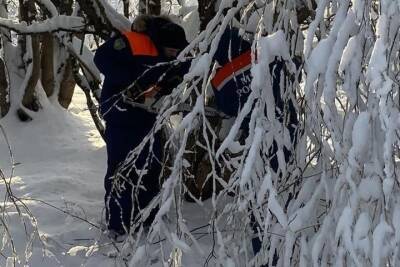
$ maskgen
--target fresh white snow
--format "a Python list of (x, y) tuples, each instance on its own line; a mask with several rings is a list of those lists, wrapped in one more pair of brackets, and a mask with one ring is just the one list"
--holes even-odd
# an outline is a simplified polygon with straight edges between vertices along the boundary
[[(68, 112), (49, 104), (33, 122), (22, 123), (12, 114), (1, 120), (0, 124), (4, 129), (10, 144), (15, 164), (14, 176), (11, 180), (13, 194), (22, 199), (36, 219), (41, 241), (35, 237), (31, 255), (25, 253), (26, 245), (30, 235), (35, 232), (35, 224), (28, 215), (19, 216), (8, 202), (7, 206), (11, 212), (5, 218), (8, 223), (13, 241), (16, 247), (20, 262), (17, 266), (23, 266), (25, 257), (30, 256), (29, 266), (37, 267), (70, 266), (115, 266), (117, 259), (108, 256), (116, 253), (114, 247), (102, 231), (84, 220), (103, 227), (104, 223), (102, 216), (104, 206), (103, 201), (103, 179), (106, 168), (106, 156), (105, 145), (94, 126), (86, 107), (85, 97), (78, 87)], [(198, 250), (189, 248), (190, 243), (186, 244), (175, 235), (176, 246), (183, 249), (182, 266), (202, 266), (210, 250), (210, 236), (207, 232), (208, 226), (192, 232), (199, 241), (200, 248), (205, 251), (203, 257), (199, 257)], [(183, 208), (191, 229), (207, 224), (206, 214), (212, 210), (206, 206), (201, 208), (187, 202)], [(134, 262), (140, 263), (143, 257), (151, 258), (152, 266), (161, 266), (159, 244), (148, 246), (141, 246), (131, 260), (130, 266), (137, 266)], [(9, 178), (12, 167), (8, 148), (4, 137), (0, 134), (0, 167)], [(13, 259), (0, 257), (0, 266), (13, 266)], [(4, 199), (5, 188), (3, 180), (0, 189), (0, 197)], [(164, 240), (168, 252), (172, 250)], [(172, 222), (174, 215), (170, 214)], [(164, 256), (168, 261), (169, 255)]]

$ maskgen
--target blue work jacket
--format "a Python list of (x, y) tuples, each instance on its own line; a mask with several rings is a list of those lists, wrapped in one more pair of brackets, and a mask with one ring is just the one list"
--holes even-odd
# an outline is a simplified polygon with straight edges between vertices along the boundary
[(94, 58), (94, 62), (100, 71), (105, 76), (100, 101), (100, 111), (107, 124), (116, 124), (123, 125), (147, 123), (151, 124), (154, 121), (144, 119), (147, 117), (155, 117), (155, 114), (150, 114), (144, 109), (132, 107), (132, 105), (125, 103), (121, 93), (127, 89), (127, 87), (137, 81), (139, 87), (145, 90), (157, 82), (160, 77), (165, 72), (165, 68), (154, 68), (159, 63), (168, 61), (165, 57), (161, 56), (156, 47), (149, 37), (145, 34), (134, 32), (127, 32), (119, 36), (111, 38), (98, 48)]

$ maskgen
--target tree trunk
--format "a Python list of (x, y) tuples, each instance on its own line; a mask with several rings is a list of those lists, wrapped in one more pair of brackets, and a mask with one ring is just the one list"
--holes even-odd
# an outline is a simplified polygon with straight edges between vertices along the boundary
[(6, 67), (3, 60), (0, 57), (0, 118), (6, 115), (9, 109), (10, 105), (9, 100), (8, 102), (9, 96), (9, 88), (7, 78)]
[(159, 0), (139, 0), (139, 13), (142, 14), (160, 15), (161, 11), (161, 1)]
[(129, 0), (123, 0), (123, 12), (125, 17), (129, 19), (129, 9), (130, 5), (129, 4)]
[[(201, 147), (197, 145), (198, 140), (205, 144), (202, 129), (196, 129), (189, 138), (187, 144), (187, 150), (192, 152), (185, 154), (185, 157), (191, 164), (187, 174), (185, 175), (184, 180), (185, 185), (190, 193), (185, 195), (186, 200), (191, 201), (191, 197), (190, 194), (195, 198), (203, 200), (210, 198), (212, 196), (214, 189), (213, 182), (211, 178), (207, 180), (207, 176), (211, 173), (212, 169), (208, 152)], [(199, 0), (198, 8), (200, 20), (200, 30), (203, 31), (212, 18), (215, 16), (215, 0)], [(209, 118), (210, 123), (216, 128), (220, 125), (222, 119), (216, 118)], [(217, 194), (221, 187), (217, 182), (215, 190)]]
[(68, 108), (72, 100), (74, 90), (76, 83), (74, 79), (72, 65), (72, 57), (69, 57), (66, 63), (63, 78), (61, 83), (60, 88), (58, 99), (60, 105), (66, 109)]
[(32, 58), (27, 59), (32, 63), (27, 63), (32, 65), (32, 73), (26, 75), (30, 75), (29, 80), (25, 89), (24, 96), (23, 94), (22, 104), (27, 108), (33, 111), (38, 111), (39, 107), (35, 95), (36, 86), (38, 82), (40, 75), (40, 42), (38, 36), (32, 36), (31, 42), (32, 48)]
[(54, 92), (55, 79), (54, 78), (54, 41), (52, 33), (45, 33), (42, 37), (41, 61), (41, 79), (42, 85), (47, 97), (50, 97)]
[[(32, 71), (25, 74), (30, 76), (29, 77), (24, 93), (22, 101), (23, 106), (33, 111), (36, 111), (40, 108), (35, 98), (35, 89), (40, 77), (40, 40), (38, 35), (31, 35), (31, 38), (24, 38), (25, 48), (24, 54), (30, 50), (30, 45), (32, 50), (31, 53), (31, 58), (29, 58), (25, 61), (26, 63), (27, 70), (29, 70), (29, 65), (32, 64)], [(20, 12), (21, 20), (27, 22), (29, 25), (35, 19), (36, 9), (35, 4), (33, 0), (28, 0), (26, 1), (20, 0)]]
[(206, 27), (207, 25), (210, 21), (215, 15), (216, 14), (215, 9), (216, 0), (198, 0), (198, 9), (200, 21), (200, 31), (203, 31)]
[[(72, 63), (72, 56), (69, 56), (65, 62), (65, 66), (63, 72), (63, 76), (61, 81), (59, 90), (58, 101), (63, 108), (67, 109), (71, 103), (76, 83), (74, 79)], [(62, 14), (68, 15), (72, 14), (72, 8), (73, 0), (61, 1), (61, 5), (57, 5), (59, 9), (59, 13)], [(78, 34), (78, 38), (84, 40), (84, 34)], [(60, 0), (53, 0), (56, 5)]]
[[(0, 50), (2, 47), (2, 54), (0, 58), (0, 118), (6, 115), (10, 108), (10, 91), (11, 83), (8, 78), (8, 74), (9, 70), (7, 68), (7, 61), (8, 57), (5, 55), (8, 51), (7, 46), (8, 48), (12, 45), (10, 44), (11, 40), (11, 34), (8, 30), (0, 29)], [(8, 19), (8, 14), (6, 2), (5, 0), (0, 0), (0, 18)]]

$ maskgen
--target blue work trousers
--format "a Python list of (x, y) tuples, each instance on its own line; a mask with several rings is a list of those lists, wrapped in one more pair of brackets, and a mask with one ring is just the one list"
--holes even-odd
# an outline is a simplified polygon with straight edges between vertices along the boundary
[[(139, 176), (134, 167), (131, 171), (122, 171), (119, 168), (124, 162), (130, 151), (140, 144), (145, 136), (149, 133), (155, 121), (155, 115), (141, 110), (131, 117), (132, 124), (113, 124), (109, 122), (106, 125), (105, 136), (105, 140), (107, 148), (107, 163), (108, 165), (104, 183), (105, 188), (106, 220), (109, 229), (121, 234), (128, 232), (132, 221), (134, 221), (141, 209), (145, 208), (160, 191), (160, 182), (159, 178), (161, 170), (162, 150), (160, 134), (156, 134), (153, 146), (150, 150), (150, 144), (147, 144), (140, 154), (135, 163), (136, 170), (140, 171), (147, 161), (146, 173), (141, 179), (140, 185), (138, 185)], [(154, 218), (156, 210), (153, 210), (152, 214), (144, 224), (150, 224)]]

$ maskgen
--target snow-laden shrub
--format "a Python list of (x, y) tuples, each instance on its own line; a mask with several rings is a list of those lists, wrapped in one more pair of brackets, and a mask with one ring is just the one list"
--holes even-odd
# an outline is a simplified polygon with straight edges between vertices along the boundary
[[(185, 115), (164, 147), (176, 151), (171, 168), (171, 173), (164, 182), (160, 196), (155, 201), (161, 208), (148, 238), (154, 238), (161, 233), (175, 246), (185, 248), (185, 242), (197, 242), (187, 227), (180, 197), (185, 165), (184, 155), (188, 137), (195, 127), (194, 121), (199, 122), (206, 141), (201, 145), (207, 149), (212, 162), (212, 169), (208, 177), (214, 184), (221, 183), (225, 187), (222, 193), (213, 195), (210, 232), (215, 233), (216, 248), (213, 255), (221, 266), (242, 266), (277, 261), (277, 266), (323, 266), (327, 265), (366, 266), (397, 265), (399, 258), (399, 186), (397, 177), (399, 114), (398, 97), (400, 4), (395, 1), (334, 1), (320, 0), (306, 26), (297, 22), (295, 1), (222, 1), (216, 16), (184, 53), (197, 46), (199, 50), (186, 81), (166, 100), (153, 130), (158, 131), (178, 106), (188, 101), (193, 93), (197, 96), (192, 111)], [(216, 145), (217, 135), (205, 114), (204, 105), (214, 64), (211, 60), (223, 31), (239, 11), (242, 15), (241, 27), (246, 30), (246, 23), (257, 21), (253, 44), (252, 93), (221, 145)], [(271, 83), (272, 79), (268, 67), (276, 56), (286, 62), (285, 78), (281, 81), (283, 100), (295, 99), (300, 122), (297, 131), (297, 144), (293, 144), (288, 133), (288, 125), (275, 118)], [(250, 117), (248, 137), (239, 144), (237, 139), (239, 126), (246, 116)], [(258, 235), (262, 244), (261, 252), (254, 258), (250, 250), (251, 239)], [(270, 166), (270, 150), (275, 142), (279, 166), (276, 172)], [(170, 228), (166, 216), (173, 208), (178, 216), (175, 230)], [(229, 168), (231, 175), (228, 183), (224, 183), (220, 169)], [(288, 161), (284, 159), (284, 149), (293, 151), (293, 158)], [(140, 147), (130, 155), (129, 168), (138, 154)], [(296, 56), (301, 59), (302, 65), (297, 70), (293, 61)], [(235, 192), (235, 197), (226, 199), (226, 192)], [(180, 240), (176, 239), (175, 231), (180, 234)], [(252, 230), (255, 221), (258, 231)], [(152, 140), (151, 135), (142, 144)]]
[[(146, 143), (152, 143), (154, 134), (170, 123), (170, 117), (185, 104), (191, 105), (191, 112), (186, 112), (165, 143), (165, 150), (169, 152), (168, 175), (164, 180), (161, 193), (141, 215), (146, 218), (150, 209), (158, 205), (160, 209), (152, 226), (146, 237), (149, 242), (157, 241), (161, 235), (174, 247), (186, 253), (190, 248), (199, 253), (205, 253), (188, 227), (181, 196), (185, 189), (182, 181), (189, 162), (184, 159), (189, 136), (196, 128), (204, 137), (201, 146), (208, 151), (211, 167), (208, 177), (216, 188), (218, 183), (224, 187), (221, 193), (212, 195), (209, 232), (215, 240), (211, 255), (220, 266), (250, 266), (273, 262), (280, 266), (325, 266), (329, 265), (356, 266), (398, 265), (399, 257), (400, 227), (399, 182), (397, 178), (399, 119), (399, 50), (400, 2), (387, 0), (324, 0), (312, 1), (222, 0), (214, 18), (203, 32), (199, 33), (178, 59), (182, 59), (192, 51), (195, 57), (184, 82), (165, 99), (153, 130), (131, 154), (123, 166), (123, 170), (135, 171), (134, 162)], [(218, 134), (206, 114), (205, 104), (210, 88), (210, 78), (216, 67), (212, 59), (223, 31), (230, 23), (239, 26), (243, 34), (252, 30), (252, 91), (247, 102), (234, 121), (222, 142), (217, 142)], [(285, 102), (294, 101), (299, 122), (294, 143), (289, 133), (292, 126), (276, 118), (269, 65), (276, 57), (286, 62), (281, 81), (281, 97)], [(34, 32), (63, 31), (65, 25), (74, 25), (73, 31), (85, 30), (89, 33), (94, 30), (77, 17), (61, 17), (57, 15), (44, 22), (28, 26), (5, 19), (0, 19), (0, 26), (27, 34)], [(126, 29), (129, 23), (102, 1), (89, 1), (95, 8), (96, 14), (103, 19), (98, 21), (109, 28)], [(134, 251), (132, 263), (142, 262), (145, 249), (140, 242), (135, 242), (144, 232), (139, 230), (134, 239), (127, 239), (125, 249)], [(60, 43), (76, 54), (84, 69), (91, 71), (90, 57), (80, 57), (74, 41), (55, 33)], [(251, 240), (256, 237), (261, 241), (261, 251), (255, 257), (251, 250)], [(248, 118), (248, 135), (240, 137), (240, 124)], [(302, 7), (312, 11), (306, 20), (298, 20)], [(279, 166), (275, 171), (270, 164), (273, 150)], [(169, 253), (163, 254), (165, 246), (160, 242), (161, 251), (167, 262)], [(177, 217), (173, 225), (168, 217), (172, 212)], [(221, 173), (230, 173), (230, 179), (226, 183)], [(285, 159), (285, 151), (292, 151), (290, 160)], [(227, 197), (228, 192), (234, 192), (234, 197)], [(48, 1), (39, 1), (46, 5), (51, 6)], [(240, 21), (234, 18), (238, 13), (241, 17)]]

